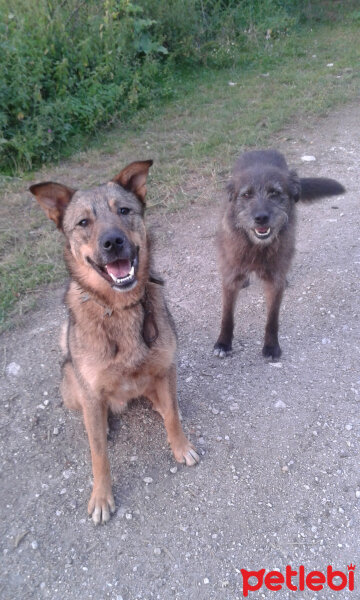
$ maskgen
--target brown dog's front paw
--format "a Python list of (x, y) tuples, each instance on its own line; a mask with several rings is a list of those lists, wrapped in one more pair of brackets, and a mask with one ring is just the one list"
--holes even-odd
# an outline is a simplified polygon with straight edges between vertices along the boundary
[(92, 518), (95, 525), (101, 524), (105, 524), (110, 519), (110, 515), (115, 512), (115, 501), (110, 487), (108, 490), (104, 489), (93, 490), (88, 506), (88, 513)]
[(184, 456), (186, 466), (193, 466), (198, 463), (200, 462), (200, 458), (196, 450), (192, 447), (190, 447), (190, 448), (186, 453)]
[(188, 440), (186, 440), (185, 445), (178, 447), (172, 447), (175, 458), (179, 463), (186, 464), (186, 466), (193, 466), (197, 464), (200, 460), (200, 458), (197, 452), (193, 446), (192, 446)]

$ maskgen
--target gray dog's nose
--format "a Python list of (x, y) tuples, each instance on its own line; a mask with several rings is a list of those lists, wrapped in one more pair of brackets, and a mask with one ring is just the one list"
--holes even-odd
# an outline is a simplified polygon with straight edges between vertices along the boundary
[(266, 212), (259, 212), (255, 214), (254, 219), (255, 223), (261, 225), (265, 225), (268, 223), (269, 219), (269, 214)]

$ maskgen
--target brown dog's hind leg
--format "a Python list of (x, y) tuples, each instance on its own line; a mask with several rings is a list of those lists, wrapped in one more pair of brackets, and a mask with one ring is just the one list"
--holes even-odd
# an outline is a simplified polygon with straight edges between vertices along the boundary
[(155, 391), (149, 397), (155, 410), (162, 416), (167, 433), (168, 441), (176, 460), (181, 463), (185, 463), (188, 466), (192, 466), (198, 463), (200, 459), (195, 449), (186, 437), (181, 425), (176, 397), (176, 371), (175, 366), (171, 367), (168, 375), (162, 378), (157, 378), (155, 384)]
[(107, 452), (107, 406), (99, 399), (90, 399), (85, 402), (83, 406), (83, 413), (84, 421), (88, 436), (91, 452), (93, 476), (94, 480), (93, 485), (93, 489), (88, 506), (88, 512), (95, 524), (106, 523), (110, 518), (110, 513), (115, 512), (115, 504), (112, 492), (109, 460)]
[(216, 343), (214, 346), (214, 355), (223, 358), (231, 352), (232, 348), (232, 344), (234, 324), (234, 310), (238, 294), (240, 289), (249, 285), (249, 279), (244, 276), (226, 284), (223, 280), (222, 295), (222, 317), (220, 334)]
[(275, 282), (272, 280), (266, 280), (264, 283), (264, 288), (267, 307), (267, 320), (265, 330), (265, 337), (262, 352), (265, 357), (278, 358), (281, 356), (281, 349), (278, 340), (279, 317), (279, 313), (284, 290), (286, 284), (286, 280), (279, 282)]
[(82, 399), (83, 395), (74, 371), (71, 361), (70, 360), (64, 363), (62, 371), (63, 373), (63, 377), (60, 388), (63, 401), (67, 408), (74, 410), (81, 410), (82, 406)]

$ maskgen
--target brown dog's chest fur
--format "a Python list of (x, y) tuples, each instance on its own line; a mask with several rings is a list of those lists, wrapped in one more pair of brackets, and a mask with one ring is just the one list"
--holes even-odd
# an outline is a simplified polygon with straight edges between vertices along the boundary
[[(67, 336), (68, 351), (76, 371), (91, 394), (105, 398), (111, 410), (120, 410), (130, 399), (151, 393), (154, 378), (162, 377), (174, 361), (176, 342), (175, 336), (169, 324), (155, 308), (154, 320), (158, 329), (158, 336), (154, 344), (149, 347), (143, 340), (144, 306), (139, 302), (129, 308), (118, 307), (110, 310), (92, 297), (81, 292), (77, 284), (73, 282), (70, 286), (66, 299), (70, 314)], [(151, 297), (151, 306), (163, 304), (162, 290), (156, 289), (156, 284), (147, 284), (147, 294)]]

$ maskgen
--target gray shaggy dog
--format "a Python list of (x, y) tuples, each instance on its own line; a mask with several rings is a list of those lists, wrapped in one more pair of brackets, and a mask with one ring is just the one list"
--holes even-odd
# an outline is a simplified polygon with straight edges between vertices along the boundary
[(267, 318), (264, 343), (262, 352), (265, 357), (280, 358), (281, 350), (278, 340), (279, 312), (286, 283), (286, 277), (295, 249), (296, 202), (300, 200), (310, 202), (322, 197), (345, 193), (345, 188), (337, 181), (327, 178), (299, 178), (296, 172), (289, 169), (283, 155), (274, 150), (248, 151), (239, 157), (235, 165), (232, 178), (228, 186), (229, 198), (225, 206), (217, 237), (219, 265), (222, 278), (222, 318), (220, 334), (214, 348), (214, 354), (222, 358), (231, 352), (234, 326), (234, 309), (239, 290), (247, 285), (250, 272), (254, 271), (263, 282), (267, 307)]

